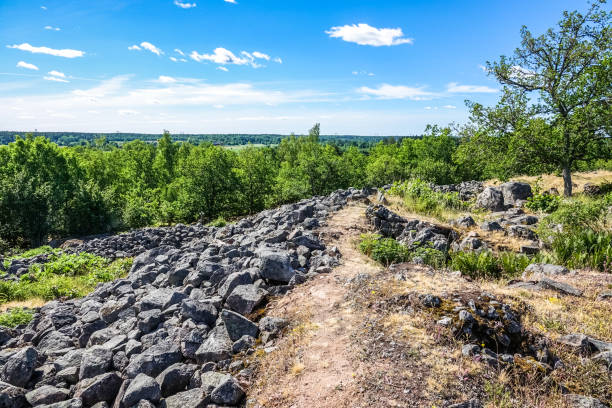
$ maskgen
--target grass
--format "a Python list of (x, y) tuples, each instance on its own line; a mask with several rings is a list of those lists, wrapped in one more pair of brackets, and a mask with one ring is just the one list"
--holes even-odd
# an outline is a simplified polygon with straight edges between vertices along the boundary
[(27, 309), (23, 308), (14, 308), (4, 313), (0, 313), (0, 326), (8, 327), (13, 328), (19, 325), (28, 324), (32, 320), (33, 316), (33, 312)]
[(446, 222), (459, 216), (471, 207), (471, 203), (460, 200), (458, 193), (445, 193), (433, 191), (425, 181), (418, 180), (411, 180), (396, 184), (389, 190), (390, 194), (402, 198), (402, 204), (407, 210), (415, 213), (433, 217), (439, 220)]
[[(572, 174), (572, 181), (576, 186), (573, 191), (580, 192), (583, 190), (584, 184), (588, 183), (597, 184), (601, 184), (612, 180), (612, 171), (608, 170), (596, 170), (598, 171), (582, 172), (576, 172)], [(516, 181), (526, 182), (532, 185), (539, 181), (543, 191), (552, 188), (556, 188), (562, 195), (563, 191), (563, 180), (560, 175), (552, 174), (546, 174), (548, 175), (534, 176), (520, 176), (511, 178)], [(487, 185), (494, 185), (501, 184), (501, 181), (493, 179), (486, 182)]]
[(71, 298), (82, 297), (94, 290), (98, 283), (111, 281), (127, 275), (132, 263), (132, 259), (119, 259), (112, 262), (104, 258), (87, 253), (73, 254), (52, 255), (50, 262), (43, 265), (33, 265), (27, 274), (21, 276), (20, 281), (0, 281), (0, 303), (27, 301), (33, 299), (42, 299), (46, 301), (61, 298)]

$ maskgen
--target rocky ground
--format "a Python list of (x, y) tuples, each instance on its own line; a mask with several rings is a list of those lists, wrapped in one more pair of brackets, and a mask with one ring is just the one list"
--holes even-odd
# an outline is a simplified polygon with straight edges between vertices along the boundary
[[(93, 293), (81, 299), (51, 302), (40, 308), (28, 326), (0, 330), (0, 407), (98, 408), (244, 406), (253, 408), (294, 407), (436, 407), (531, 406), (604, 407), (611, 404), (612, 302), (606, 292), (612, 285), (610, 275), (571, 271), (550, 265), (530, 265), (523, 280), (507, 283), (474, 282), (453, 271), (437, 271), (425, 265), (404, 264), (383, 268), (357, 251), (360, 234), (374, 230), (413, 246), (429, 243), (441, 249), (456, 247), (475, 249), (496, 245), (481, 224), (481, 236), (474, 235), (475, 223), (463, 218), (453, 226), (403, 217), (380, 204), (368, 206), (369, 201), (383, 201), (358, 190), (347, 190), (266, 211), (222, 228), (180, 225), (170, 228), (155, 228), (66, 244), (64, 251), (86, 251), (110, 258), (136, 256), (128, 278), (98, 286)], [(442, 186), (501, 211), (491, 215), (507, 237), (515, 225), (531, 229), (532, 221), (503, 200), (520, 200), (521, 188), (507, 196), (471, 183), (458, 186)], [(16, 276), (32, 262), (46, 262), (41, 258), (13, 262), (11, 275)], [(548, 328), (547, 320), (560, 322), (565, 326)]]

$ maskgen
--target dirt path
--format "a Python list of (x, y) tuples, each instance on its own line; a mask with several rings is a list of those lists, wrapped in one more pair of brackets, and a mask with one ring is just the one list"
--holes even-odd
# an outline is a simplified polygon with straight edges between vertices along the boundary
[(301, 322), (277, 344), (278, 349), (263, 358), (259, 381), (250, 393), (250, 406), (271, 407), (351, 407), (357, 391), (356, 380), (361, 370), (360, 363), (352, 346), (351, 338), (359, 324), (358, 318), (344, 298), (347, 292), (346, 281), (359, 274), (373, 274), (381, 269), (356, 250), (355, 243), (361, 233), (366, 229), (364, 213), (365, 206), (358, 204), (350, 206), (335, 214), (322, 232), (331, 238), (327, 240), (328, 247), (336, 246), (342, 254), (342, 264), (329, 274), (322, 275), (296, 288), (289, 294), (270, 305), (266, 314)]

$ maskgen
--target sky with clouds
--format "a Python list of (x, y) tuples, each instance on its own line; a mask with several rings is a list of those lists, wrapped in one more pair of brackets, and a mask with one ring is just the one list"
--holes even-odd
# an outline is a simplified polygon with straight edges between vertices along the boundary
[(564, 9), (586, 9), (586, 2), (575, 0), (501, 1), (409, 0), (98, 0), (91, 2), (70, 0), (0, 0), (0, 130), (15, 130), (111, 132), (115, 131), (159, 133), (165, 128), (174, 133), (302, 133), (319, 121), (324, 134), (405, 135), (421, 133), (427, 124), (463, 123), (467, 120), (466, 99), (493, 105), (499, 96), (499, 85), (482, 70), (485, 62), (509, 54), (520, 43), (519, 31), (523, 23), (538, 34), (556, 23)]

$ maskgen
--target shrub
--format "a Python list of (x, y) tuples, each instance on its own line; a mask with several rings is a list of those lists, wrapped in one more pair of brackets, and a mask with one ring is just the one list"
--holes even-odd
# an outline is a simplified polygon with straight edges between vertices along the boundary
[(411, 252), (411, 260), (415, 260), (416, 258), (420, 258), (424, 263), (438, 269), (446, 266), (447, 259), (447, 255), (446, 253), (436, 249), (427, 247), (420, 247)]
[(546, 213), (551, 213), (557, 210), (562, 199), (558, 196), (550, 194), (545, 194), (535, 193), (532, 197), (528, 198), (525, 206), (529, 209), (535, 212), (540, 211)]
[(216, 227), (223, 227), (227, 225), (227, 222), (224, 217), (220, 216), (206, 225)]
[(31, 321), (33, 317), (33, 313), (29, 310), (22, 308), (14, 308), (4, 313), (0, 313), (0, 326), (8, 327), (13, 328), (19, 325), (27, 324)]
[(562, 264), (570, 268), (577, 268), (588, 267), (607, 272), (612, 272), (612, 232), (608, 231), (602, 231), (598, 232), (591, 230), (573, 230), (563, 233), (555, 233), (549, 238), (551, 251), (557, 263)]
[(545, 227), (551, 224), (558, 224), (562, 225), (564, 230), (575, 230), (588, 229), (595, 230), (606, 229), (606, 220), (607, 206), (605, 200), (582, 199), (584, 200), (576, 199), (562, 201), (556, 211), (547, 217), (544, 223)]
[(460, 271), (464, 274), (473, 278), (491, 278), (495, 279), (504, 278), (513, 278), (521, 275), (526, 267), (535, 260), (523, 254), (519, 254), (512, 252), (503, 252), (499, 254), (495, 254), (490, 251), (483, 251), (479, 252), (469, 251), (459, 251), (451, 253), (451, 267), (456, 270)]
[(383, 238), (379, 235), (375, 234), (364, 234), (360, 243), (360, 248), (361, 252), (369, 256), (376, 261), (381, 263), (386, 266), (387, 266), (393, 263), (404, 262), (410, 259), (410, 251), (403, 245), (391, 238)]

